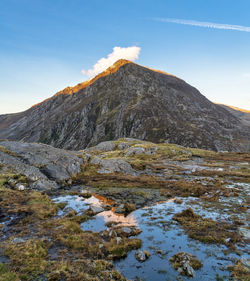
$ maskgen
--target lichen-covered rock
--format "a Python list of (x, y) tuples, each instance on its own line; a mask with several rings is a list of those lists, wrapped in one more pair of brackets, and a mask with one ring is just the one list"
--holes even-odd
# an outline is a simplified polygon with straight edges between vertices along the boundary
[(115, 209), (115, 213), (125, 214), (126, 215), (135, 210), (136, 208), (136, 206), (134, 204), (126, 202), (125, 204), (121, 204)]
[(102, 169), (98, 171), (101, 173), (109, 173), (109, 171), (116, 172), (133, 175), (136, 175), (136, 171), (133, 169), (129, 163), (122, 159), (117, 158), (113, 159), (102, 159), (98, 157), (95, 157), (89, 162), (94, 165), (99, 165), (101, 168)]
[(40, 190), (56, 189), (63, 185), (69, 185), (71, 182), (72, 175), (79, 173), (81, 170), (81, 164), (83, 164), (83, 160), (70, 151), (55, 148), (48, 145), (33, 143), (28, 143), (8, 141), (0, 141), (0, 145), (3, 149), (0, 152), (0, 164), (1, 164), (10, 168), (17, 173), (25, 175), (30, 182), (28, 187)]
[(184, 263), (182, 267), (185, 274), (186, 275), (190, 277), (194, 277), (195, 276), (195, 272), (193, 268), (192, 268), (188, 262)]
[(129, 148), (129, 144), (125, 142), (121, 142), (123, 143), (119, 143), (117, 147), (119, 150), (123, 150)]
[(125, 156), (129, 156), (134, 155), (143, 154), (145, 153), (145, 149), (142, 147), (133, 147), (129, 148), (125, 154)]
[(116, 144), (114, 142), (110, 141), (105, 141), (107, 142), (102, 142), (97, 145), (96, 145), (94, 149), (96, 150), (103, 151), (108, 152), (106, 151), (111, 151), (115, 150), (116, 146)]

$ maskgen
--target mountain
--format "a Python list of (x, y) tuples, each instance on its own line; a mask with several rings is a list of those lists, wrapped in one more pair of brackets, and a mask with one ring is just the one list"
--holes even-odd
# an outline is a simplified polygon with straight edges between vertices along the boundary
[(219, 151), (242, 151), (248, 149), (250, 136), (250, 128), (237, 117), (226, 109), (209, 101), (199, 91), (182, 80), (170, 74), (144, 67), (126, 60), (119, 60), (112, 66), (92, 79), (72, 87), (68, 87), (46, 100), (21, 113), (0, 115), (0, 138), (30, 142), (39, 142), (52, 145), (59, 148), (76, 150), (95, 145), (100, 142), (125, 137), (129, 137), (156, 142), (169, 142), (185, 146), (201, 148)]

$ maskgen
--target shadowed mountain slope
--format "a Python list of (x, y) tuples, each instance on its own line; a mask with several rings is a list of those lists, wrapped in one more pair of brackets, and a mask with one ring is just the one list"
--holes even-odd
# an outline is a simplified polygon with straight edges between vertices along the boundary
[(74, 87), (69, 87), (59, 92), (50, 98), (21, 113), (0, 115), (0, 138), (30, 142), (40, 142), (52, 145), (56, 147), (76, 150), (95, 145), (101, 141), (117, 139), (123, 137), (129, 137), (158, 142), (170, 142), (185, 146), (216, 150), (242, 151), (248, 149), (249, 127), (243, 124), (239, 118), (220, 106), (212, 103), (207, 99), (196, 89), (177, 77), (163, 72), (150, 69), (125, 60), (119, 60), (111, 67), (91, 80), (81, 83)]

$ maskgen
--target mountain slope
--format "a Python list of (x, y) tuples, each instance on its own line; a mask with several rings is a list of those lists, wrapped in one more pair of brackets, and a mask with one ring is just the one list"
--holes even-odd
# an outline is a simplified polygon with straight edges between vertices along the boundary
[(240, 119), (243, 123), (244, 124), (250, 126), (250, 110), (247, 110), (236, 107), (226, 105), (222, 104), (218, 104), (222, 107), (226, 109), (235, 116)]
[(172, 75), (149, 69), (125, 60), (119, 60), (111, 67), (91, 80), (63, 90), (52, 97), (22, 113), (0, 116), (0, 138), (6, 138), (12, 140), (21, 140), (29, 142), (40, 142), (50, 144), (56, 147), (71, 149), (82, 149), (88, 146), (92, 146), (102, 141), (116, 139), (123, 137), (130, 137), (148, 140), (155, 142), (169, 142), (191, 147), (195, 147), (216, 150), (223, 150), (238, 151), (246, 149), (249, 136), (249, 127), (244, 127), (240, 119), (218, 105), (214, 104), (207, 99), (197, 90), (182, 80)]

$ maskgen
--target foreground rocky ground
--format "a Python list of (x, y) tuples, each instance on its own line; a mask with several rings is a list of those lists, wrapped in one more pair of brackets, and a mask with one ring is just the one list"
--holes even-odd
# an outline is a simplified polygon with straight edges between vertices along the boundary
[(46, 145), (4, 141), (0, 142), (0, 280), (124, 280), (128, 279), (139, 280), (185, 280), (190, 277), (196, 280), (249, 280), (249, 251), (250, 231), (248, 223), (249, 187), (250, 180), (249, 153), (219, 153), (196, 149), (190, 149), (170, 144), (157, 144), (131, 139), (122, 139), (115, 141), (101, 143), (97, 146), (76, 152), (57, 149)]

